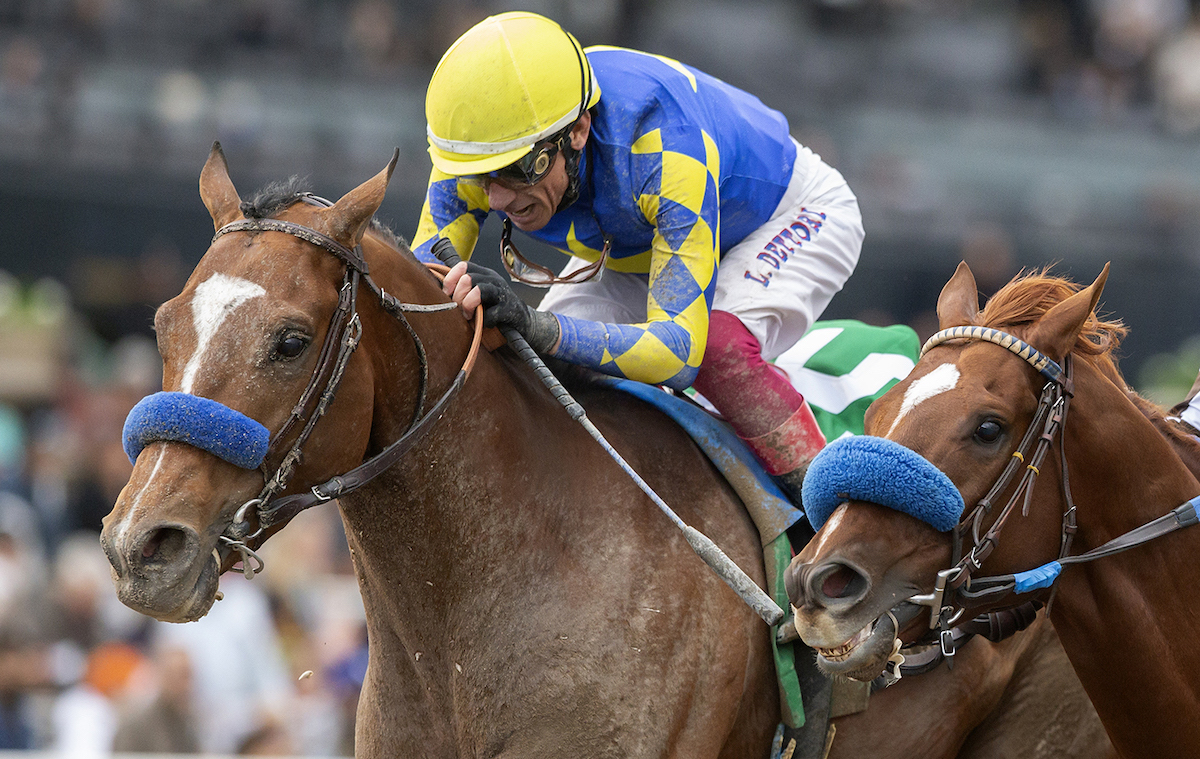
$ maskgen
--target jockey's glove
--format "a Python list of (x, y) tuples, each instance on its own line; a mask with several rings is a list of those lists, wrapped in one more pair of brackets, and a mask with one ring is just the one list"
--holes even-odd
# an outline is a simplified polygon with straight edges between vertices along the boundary
[(540, 353), (549, 353), (557, 345), (560, 335), (560, 326), (556, 317), (551, 313), (539, 311), (526, 304), (511, 287), (501, 274), (491, 269), (468, 261), (467, 270), (473, 285), (479, 287), (484, 313), (484, 327), (512, 327), (520, 333), (534, 350)]

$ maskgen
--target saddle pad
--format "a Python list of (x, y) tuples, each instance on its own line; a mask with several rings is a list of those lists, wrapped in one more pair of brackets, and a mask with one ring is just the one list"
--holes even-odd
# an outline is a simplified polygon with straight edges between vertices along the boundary
[[(817, 321), (799, 342), (773, 361), (808, 402), (827, 440), (863, 433), (863, 419), (868, 406), (913, 369), (921, 345), (916, 332), (904, 325), (877, 327), (853, 320)], [(793, 506), (742, 440), (723, 422), (707, 412), (716, 410), (701, 396), (690, 389), (688, 393), (702, 408), (652, 386), (629, 380), (604, 377), (601, 382), (646, 401), (671, 417), (692, 437), (743, 500), (759, 528), (765, 546), (802, 517), (802, 510)]]
[(792, 504), (749, 449), (727, 425), (699, 406), (664, 391), (658, 387), (626, 379), (602, 377), (599, 382), (638, 398), (665, 413), (684, 429), (718, 469), (746, 506), (760, 532), (764, 545), (772, 541), (803, 516), (803, 512)]

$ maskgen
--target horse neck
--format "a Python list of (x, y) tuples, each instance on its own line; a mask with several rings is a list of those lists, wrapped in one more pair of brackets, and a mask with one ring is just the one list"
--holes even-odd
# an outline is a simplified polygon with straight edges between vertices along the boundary
[[(1189, 676), (1200, 669), (1200, 650), (1192, 643), (1200, 633), (1200, 619), (1194, 614), (1195, 588), (1200, 587), (1200, 564), (1194, 560), (1200, 548), (1200, 530), (1186, 529), (1124, 552), (1064, 570), (1051, 617), (1066, 649), (1111, 736), (1126, 756), (1190, 755), (1200, 737), (1200, 701)], [(1171, 445), (1117, 385), (1080, 360), (1065, 436), (1079, 530), (1072, 553), (1082, 553), (1166, 513), (1200, 492), (1200, 484), (1176, 454)]]
[(1200, 493), (1200, 484), (1165, 436), (1123, 389), (1086, 362), (1078, 360), (1075, 392), (1065, 430), (1072, 488), (1077, 496), (1081, 544), (1092, 548), (1167, 512)]
[[(467, 586), (461, 577), (499, 568), (511, 547), (497, 544), (512, 533), (516, 510), (542, 499), (542, 492), (561, 472), (554, 446), (545, 443), (580, 432), (535, 379), (507, 349), (493, 354), (482, 348), (470, 376), (442, 415), (413, 449), (372, 483), (344, 501), (343, 511), (365, 595), (387, 586), (387, 598), (375, 598), (377, 608), (392, 607), (389, 625), (409, 628), (412, 633), (441, 627), (462, 599), (453, 589)], [(370, 332), (381, 336), (371, 344), (376, 387), (371, 449), (380, 449), (404, 433), (412, 421), (418, 374), (415, 345), (405, 328), (376, 307), (364, 324), (364, 345)], [(426, 350), (429, 368), (428, 409), (454, 381), (471, 347), (471, 329), (457, 310), (408, 317)], [(420, 265), (394, 253), (378, 262), (370, 258), (372, 274), (383, 289), (406, 302), (446, 302), (436, 282)]]

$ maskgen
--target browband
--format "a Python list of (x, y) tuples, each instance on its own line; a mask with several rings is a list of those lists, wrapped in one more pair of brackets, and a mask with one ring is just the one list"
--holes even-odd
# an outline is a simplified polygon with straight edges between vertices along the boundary
[(239, 231), (253, 232), (276, 231), (285, 233), (320, 247), (332, 253), (349, 266), (363, 274), (368, 274), (368, 268), (359, 247), (353, 249), (349, 248), (330, 237), (314, 229), (283, 220), (267, 218), (268, 219), (244, 219), (228, 223), (216, 231), (212, 239), (213, 242), (227, 233)]
[(1008, 350), (1028, 363), (1049, 380), (1060, 381), (1063, 371), (1060, 365), (1028, 343), (1012, 335), (996, 329), (977, 326), (960, 326), (939, 331), (930, 337), (921, 348), (920, 357), (933, 348), (948, 341), (958, 339), (973, 339), (993, 343)]

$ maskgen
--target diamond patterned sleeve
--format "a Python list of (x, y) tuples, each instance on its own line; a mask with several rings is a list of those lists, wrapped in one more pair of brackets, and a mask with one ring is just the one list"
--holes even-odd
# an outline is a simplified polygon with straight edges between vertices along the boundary
[(714, 142), (699, 129), (650, 131), (635, 143), (633, 153), (643, 179), (639, 207), (655, 228), (652, 246), (646, 323), (629, 325), (604, 324), (560, 316), (561, 340), (554, 354), (565, 360), (580, 363), (609, 374), (679, 389), (687, 388), (695, 378), (706, 347), (709, 315), (715, 290), (718, 253), (719, 208), (717, 186), (719, 160)]
[(412, 250), (419, 260), (430, 262), (439, 262), (430, 250), (437, 237), (448, 237), (453, 243), (456, 250), (464, 260), (469, 260), (478, 238), (479, 231), (489, 211), (486, 194), (482, 188), (462, 183), (452, 176), (444, 174), (435, 168), (431, 173), (430, 180), (417, 229), (413, 239)]

